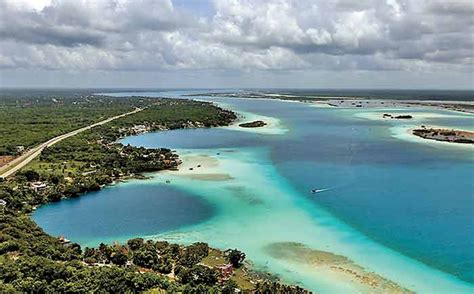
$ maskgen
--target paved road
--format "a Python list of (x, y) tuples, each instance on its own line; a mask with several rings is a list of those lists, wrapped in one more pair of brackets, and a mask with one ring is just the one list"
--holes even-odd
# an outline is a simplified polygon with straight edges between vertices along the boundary
[(142, 111), (145, 108), (138, 108), (133, 111), (109, 118), (107, 119), (93, 124), (70, 132), (53, 138), (29, 150), (20, 156), (16, 158), (12, 161), (5, 165), (0, 168), (0, 178), (5, 178), (15, 173), (30, 162), (40, 154), (44, 149), (57, 143), (67, 138), (78, 134), (82, 132), (97, 126), (102, 125), (119, 118)]

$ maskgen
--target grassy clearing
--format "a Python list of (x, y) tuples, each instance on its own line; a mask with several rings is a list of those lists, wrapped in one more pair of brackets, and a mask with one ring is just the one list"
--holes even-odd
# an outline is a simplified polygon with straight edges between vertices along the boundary
[[(243, 266), (235, 270), (231, 279), (237, 284), (240, 289), (245, 290), (251, 290), (255, 288), (255, 284), (251, 282), (254, 280), (245, 272), (246, 268)], [(222, 251), (211, 248), (208, 256), (204, 258), (201, 262), (202, 264), (213, 268), (227, 264), (228, 262), (227, 258), (224, 256)]]

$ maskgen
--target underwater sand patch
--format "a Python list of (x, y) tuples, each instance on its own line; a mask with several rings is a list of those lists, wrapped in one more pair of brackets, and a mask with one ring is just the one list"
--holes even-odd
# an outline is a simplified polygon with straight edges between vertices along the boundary
[(235, 185), (233, 186), (229, 186), (225, 188), (230, 191), (232, 196), (233, 196), (246, 202), (246, 203), (253, 204), (262, 204), (263, 202), (261, 199), (255, 198), (254, 194), (248, 191), (244, 186)]
[(228, 174), (220, 173), (199, 173), (193, 174), (190, 173), (186, 174), (182, 174), (179, 176), (186, 177), (192, 179), (198, 180), (209, 181), (226, 181), (234, 179), (233, 177)]
[(189, 156), (183, 156), (183, 161), (186, 166), (195, 166), (199, 165), (204, 168), (216, 167), (219, 163), (217, 159), (208, 155), (191, 155)]
[(267, 245), (264, 249), (271, 257), (278, 259), (283, 259), (291, 262), (295, 262), (314, 267), (315, 271), (328, 269), (333, 273), (337, 274), (338, 278), (346, 280), (360, 285), (363, 293), (414, 293), (373, 272), (369, 272), (346, 257), (328, 252), (312, 249), (303, 244), (295, 242), (279, 242)]

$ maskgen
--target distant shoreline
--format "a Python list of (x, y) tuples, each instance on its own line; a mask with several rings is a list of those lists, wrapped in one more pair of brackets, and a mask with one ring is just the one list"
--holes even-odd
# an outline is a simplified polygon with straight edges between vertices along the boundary
[(455, 130), (435, 128), (420, 128), (412, 130), (412, 134), (421, 138), (425, 139), (451, 143), (460, 144), (474, 144), (474, 133), (472, 132), (460, 130)]
[(245, 99), (274, 100), (320, 104), (326, 104), (333, 107), (362, 107), (360, 108), (375, 107), (400, 106), (405, 107), (418, 106), (438, 108), (474, 114), (474, 101), (461, 100), (411, 99), (400, 99), (376, 97), (352, 96), (340, 96), (336, 95), (332, 96), (303, 96), (272, 93), (249, 93), (227, 92), (220, 93), (200, 93), (183, 95), (189, 97), (201, 97), (205, 96), (212, 97), (237, 98)]

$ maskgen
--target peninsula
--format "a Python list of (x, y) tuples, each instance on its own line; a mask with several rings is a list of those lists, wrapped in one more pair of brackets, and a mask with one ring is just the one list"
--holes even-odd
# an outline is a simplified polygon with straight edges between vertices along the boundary
[[(179, 155), (166, 148), (142, 148), (126, 146), (116, 141), (121, 137), (145, 132), (187, 128), (199, 128), (228, 125), (236, 119), (236, 115), (211, 103), (182, 99), (168, 99), (137, 97), (117, 98), (94, 95), (56, 95), (39, 98), (35, 95), (12, 99), (3, 99), (1, 106), (5, 111), (0, 113), (1, 123), (6, 131), (0, 142), (0, 157), (8, 159), (1, 162), (15, 162), (15, 168), (10, 168), (0, 183), (0, 196), (2, 208), (2, 218), (0, 250), (1, 266), (1, 278), (0, 292), (93, 292), (98, 290), (113, 293), (156, 291), (204, 293), (209, 292), (233, 293), (237, 290), (264, 292), (268, 289), (275, 289), (287, 293), (310, 293), (300, 287), (281, 284), (275, 278), (252, 271), (248, 264), (244, 264), (245, 253), (235, 249), (224, 251), (211, 248), (205, 243), (199, 242), (186, 246), (159, 241), (146, 241), (140, 238), (129, 240), (126, 245), (101, 245), (97, 248), (82, 248), (64, 237), (49, 236), (30, 219), (30, 214), (39, 205), (71, 197), (78, 197), (90, 191), (95, 191), (115, 181), (131, 178), (143, 178), (142, 173), (176, 168), (181, 162)], [(36, 122), (24, 129), (13, 122), (18, 117), (24, 117), (27, 125), (31, 119)], [(66, 124), (69, 116), (74, 116), (77, 123)]]

